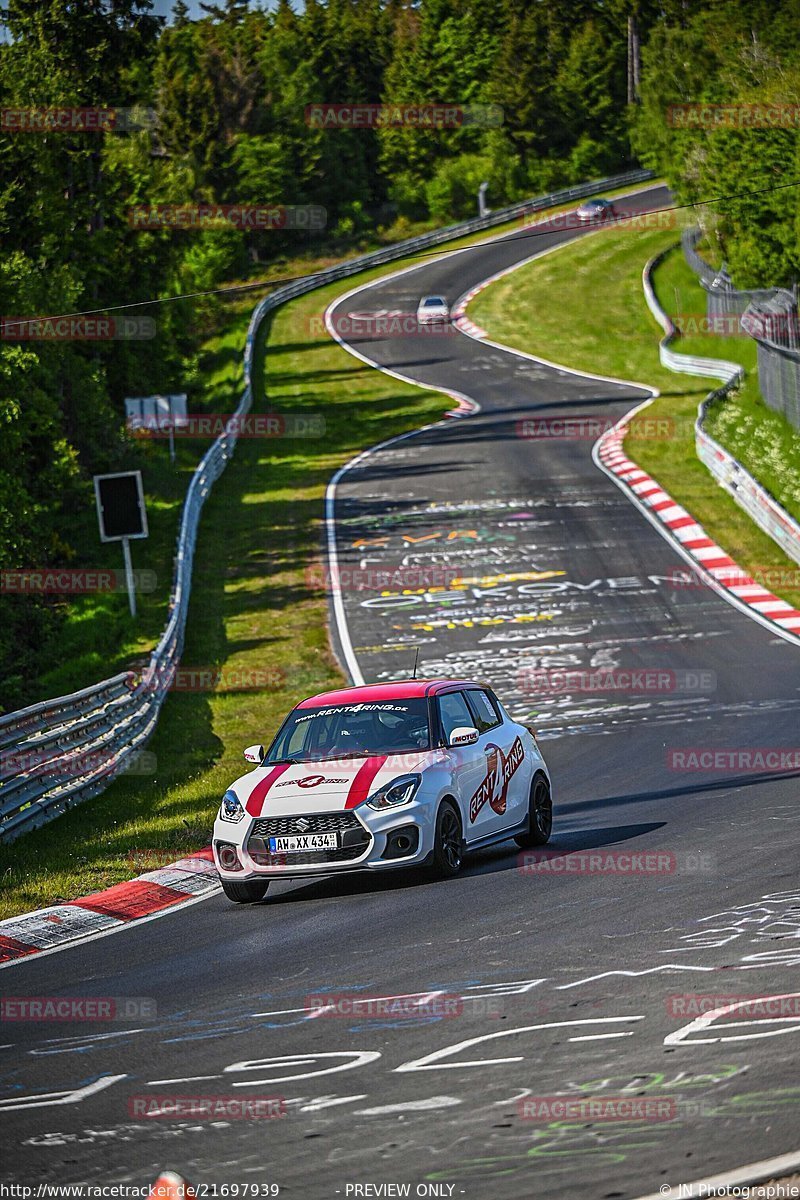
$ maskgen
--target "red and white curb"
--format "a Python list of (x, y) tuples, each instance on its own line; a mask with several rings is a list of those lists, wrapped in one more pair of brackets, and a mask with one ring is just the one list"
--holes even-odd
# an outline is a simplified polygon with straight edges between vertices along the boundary
[(151, 1186), (147, 1200), (197, 1200), (197, 1192), (187, 1180), (178, 1173), (167, 1170), (162, 1172)]
[(765, 588), (738, 566), (732, 558), (708, 536), (705, 530), (687, 510), (680, 505), (650, 476), (624, 453), (622, 443), (628, 431), (628, 423), (633, 414), (629, 412), (619, 424), (601, 436), (595, 447), (595, 458), (637, 505), (654, 523), (658, 522), (698, 573), (712, 583), (715, 589), (767, 626), (773, 626), (783, 637), (800, 643), (800, 611)]
[(0, 921), (0, 966), (66, 945), (77, 940), (123, 928), (135, 922), (207, 896), (219, 888), (219, 881), (210, 846), (166, 866), (85, 897)]
[(454, 325), (463, 332), (477, 339), (481, 339), (488, 336), (487, 332), (465, 315), (467, 307), (475, 297), (494, 280), (488, 279), (473, 288), (458, 299), (452, 311), (452, 320)]

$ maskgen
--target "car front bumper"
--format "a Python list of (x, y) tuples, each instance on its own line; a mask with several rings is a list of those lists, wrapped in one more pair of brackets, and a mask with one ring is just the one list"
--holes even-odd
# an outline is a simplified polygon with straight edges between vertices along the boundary
[[(270, 836), (281, 836), (286, 832), (283, 826), (290, 818), (262, 818), (240, 822), (245, 828), (216, 819), (213, 836), (214, 861), (221, 877), (231, 881), (277, 878), (296, 878), (358, 870), (380, 870), (419, 865), (429, 859), (433, 849), (434, 825), (431, 807), (428, 803), (414, 801), (393, 809), (374, 811), (363, 805), (346, 813), (307, 814), (313, 825), (307, 832), (325, 832), (324, 828), (314, 828), (314, 817), (323, 818), (321, 826), (332, 826), (334, 817), (349, 817), (337, 832), (339, 845), (337, 850), (270, 853), (268, 840)], [(228, 871), (220, 864), (219, 843), (235, 847), (242, 870)], [(405, 836), (408, 848), (402, 843)]]

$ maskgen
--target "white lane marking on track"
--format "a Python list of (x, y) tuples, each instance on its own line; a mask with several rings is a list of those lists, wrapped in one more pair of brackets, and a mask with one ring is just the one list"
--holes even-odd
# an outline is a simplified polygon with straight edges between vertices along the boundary
[(124, 1038), (153, 1031), (146, 1028), (135, 1028), (133, 1029), (123, 1029), (108, 1033), (69, 1037), (54, 1039), (47, 1039), (43, 1044), (43, 1048), (32, 1047), (27, 1053), (34, 1057), (71, 1053), (80, 1053), (85, 1049), (99, 1043), (108, 1041), (115, 1038)]
[(221, 1076), (214, 1074), (202, 1075), (185, 1077), (181, 1077), (169, 1079), (158, 1079), (148, 1081), (148, 1086), (154, 1086), (181, 1083), (203, 1081), (219, 1078)]
[(24, 1110), (43, 1107), (50, 1107), (78, 1103), (128, 1077), (125, 1073), (103, 1077), (90, 1084), (74, 1089), (69, 1089), (48, 1093), (35, 1093), (29, 1096), (21, 1097), (13, 1097), (0, 1100), (0, 1113), (11, 1111)]
[(692, 1022), (669, 1034), (664, 1039), (664, 1045), (681, 1045), (710, 1044), (718, 1042), (738, 1042), (780, 1036), (794, 1032), (800, 1032), (800, 1017), (796, 1015), (787, 1017), (753, 1018), (749, 1020), (727, 1022), (721, 1027), (715, 1027), (724, 1029), (754, 1026), (758, 1027), (792, 1022), (791, 1028), (778, 1028), (760, 1032), (722, 1036), (689, 1038), (690, 1034), (707, 1030), (719, 1016), (723, 1018), (743, 1007), (778, 1000), (795, 1000), (800, 998), (800, 993), (784, 994), (749, 998), (718, 1007), (696, 1018)]
[(356, 1094), (340, 1097), (334, 1095), (322, 1097), (308, 1103), (300, 1106), (298, 1112), (315, 1112), (328, 1108), (356, 1102), (368, 1098), (368, 1093)]
[(150, 1081), (149, 1086), (176, 1084), (223, 1078), (232, 1073), (308, 1066), (320, 1060), (339, 1059), (351, 1060), (318, 1070), (292, 1075), (283, 1075), (271, 1080), (258, 1079), (231, 1083), (235, 1087), (248, 1087), (315, 1077), (357, 1068), (374, 1062), (381, 1058), (381, 1053), (376, 1051), (353, 1051), (339, 1052), (319, 1052), (315, 1051), (305, 1054), (296, 1054), (252, 1060), (243, 1060), (226, 1066), (221, 1074), (170, 1078)]
[(315, 1052), (304, 1055), (287, 1055), (254, 1060), (246, 1060), (232, 1064), (225, 1068), (223, 1074), (239, 1071), (258, 1071), (284, 1067), (305, 1066), (322, 1059), (340, 1059), (351, 1060), (318, 1070), (292, 1075), (280, 1075), (272, 1079), (262, 1079), (233, 1082), (232, 1087), (250, 1087), (315, 1077), (357, 1068), (374, 1062), (381, 1058), (381, 1052), (372, 1051)]
[(794, 1151), (783, 1155), (751, 1163), (714, 1176), (670, 1187), (663, 1185), (666, 1189), (637, 1198), (635, 1200), (696, 1200), (696, 1198), (727, 1194), (734, 1194), (732, 1189), (739, 1187), (744, 1195), (744, 1187), (792, 1174), (800, 1167), (800, 1151)]
[(614, 1039), (624, 1037), (633, 1036), (634, 1031), (619, 1032), (577, 1036), (567, 1039), (571, 1042), (584, 1042), (600, 1040)]
[(456, 1106), (462, 1103), (461, 1099), (449, 1096), (434, 1096), (422, 1100), (410, 1101), (364, 1109), (356, 1110), (355, 1115), (376, 1116), (418, 1111), (436, 1110)]
[(524, 1061), (524, 1056), (520, 1055), (505, 1058), (452, 1063), (442, 1062), (445, 1057), (488, 1041), (523, 1033), (548, 1029), (569, 1028), (579, 1026), (610, 1024), (646, 1020), (644, 1015), (595, 1018), (543, 1023), (490, 1033), (462, 1041), (451, 1046), (442, 1048), (420, 1058), (404, 1064), (394, 1069), (395, 1074), (428, 1070), (478, 1068)]
[(565, 990), (598, 980), (615, 976), (628, 977), (632, 978), (667, 971), (695, 971), (712, 972), (719, 969), (715, 967), (708, 967), (695, 964), (682, 965), (669, 963), (639, 971), (622, 969), (612, 970), (577, 980), (567, 984), (556, 985), (556, 990)]

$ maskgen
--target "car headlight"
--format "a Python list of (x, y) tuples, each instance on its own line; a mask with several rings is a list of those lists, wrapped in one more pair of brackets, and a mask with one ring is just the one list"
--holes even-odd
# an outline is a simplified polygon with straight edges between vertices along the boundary
[(244, 818), (246, 814), (234, 791), (228, 790), (224, 795), (219, 812), (219, 816), (223, 821), (234, 822), (238, 822)]
[(421, 774), (410, 774), (398, 778), (378, 790), (367, 799), (366, 804), (373, 809), (382, 810), (399, 806), (410, 802), (418, 789), (421, 782)]

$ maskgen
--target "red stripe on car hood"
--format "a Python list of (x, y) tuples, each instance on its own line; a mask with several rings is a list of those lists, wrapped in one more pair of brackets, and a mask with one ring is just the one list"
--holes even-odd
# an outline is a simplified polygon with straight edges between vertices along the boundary
[(352, 809), (359, 805), (369, 796), (372, 783), (378, 773), (386, 762), (388, 755), (370, 757), (365, 760), (352, 781), (345, 805), (345, 809)]
[(256, 817), (260, 816), (265, 798), (273, 784), (292, 764), (286, 763), (277, 765), (255, 786), (248, 799), (245, 810), (252, 816)]

